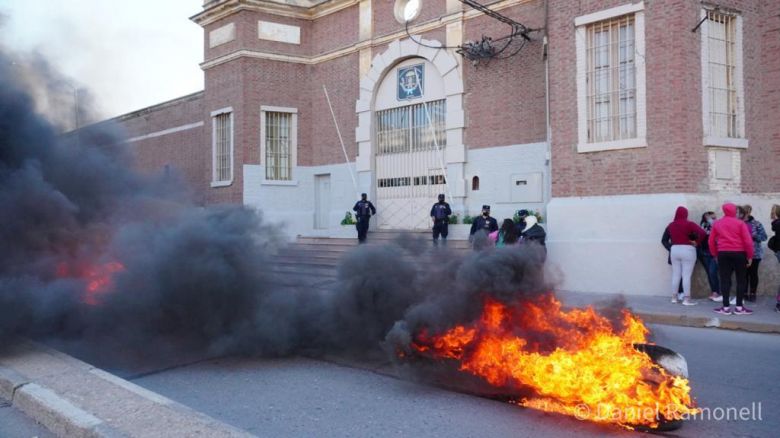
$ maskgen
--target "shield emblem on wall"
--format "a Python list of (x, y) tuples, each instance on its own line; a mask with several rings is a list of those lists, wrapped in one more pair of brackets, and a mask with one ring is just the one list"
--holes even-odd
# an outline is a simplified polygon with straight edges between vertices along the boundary
[(424, 69), (424, 64), (417, 64), (398, 68), (398, 85), (397, 100), (409, 100), (422, 97), (423, 93)]

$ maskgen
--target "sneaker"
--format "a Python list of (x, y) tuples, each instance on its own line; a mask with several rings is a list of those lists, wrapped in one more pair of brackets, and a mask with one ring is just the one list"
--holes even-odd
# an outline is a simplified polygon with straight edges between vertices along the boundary
[(688, 298), (686, 298), (682, 301), (682, 305), (687, 306), (693, 306), (698, 304), (698, 303)]
[(714, 302), (718, 302), (722, 301), (722, 296), (719, 294), (715, 292), (714, 292), (710, 295), (709, 299)]
[(672, 297), (670, 302), (673, 304), (677, 304), (678, 302), (678, 301), (677, 297)]
[(729, 307), (720, 307), (713, 310), (714, 312), (719, 314), (728, 315), (732, 314), (731, 308)]
[(734, 311), (733, 313), (736, 315), (749, 315), (753, 314), (753, 311), (743, 306), (737, 306)]

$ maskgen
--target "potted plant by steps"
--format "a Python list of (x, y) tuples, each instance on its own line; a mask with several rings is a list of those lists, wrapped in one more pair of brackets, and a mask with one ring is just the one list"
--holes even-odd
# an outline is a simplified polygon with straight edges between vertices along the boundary
[(347, 211), (346, 213), (345, 211), (345, 215), (340, 224), (343, 226), (353, 226), (357, 223), (353, 216), (351, 212)]

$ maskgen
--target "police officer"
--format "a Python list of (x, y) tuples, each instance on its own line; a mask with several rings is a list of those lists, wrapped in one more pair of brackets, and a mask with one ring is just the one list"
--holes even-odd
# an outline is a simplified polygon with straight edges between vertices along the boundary
[(367, 200), (367, 193), (361, 193), (361, 200), (356, 203), (353, 209), (356, 215), (356, 221), (357, 219), (356, 227), (358, 234), (359, 243), (364, 243), (366, 238), (369, 225), (369, 221), (371, 216), (376, 214), (376, 209), (372, 203)]
[(483, 230), (485, 235), (498, 230), (498, 227), (496, 219), (490, 216), (490, 205), (482, 205), (482, 215), (474, 219), (471, 227), (470, 234), (470, 240), (476, 244), (478, 243), (474, 240), (474, 235), (479, 231)]
[(430, 213), (433, 223), (433, 238), (434, 246), (438, 245), (439, 236), (441, 236), (442, 242), (445, 246), (448, 233), (449, 216), (452, 214), (450, 206), (445, 200), (445, 194), (438, 194), (438, 202), (433, 205)]

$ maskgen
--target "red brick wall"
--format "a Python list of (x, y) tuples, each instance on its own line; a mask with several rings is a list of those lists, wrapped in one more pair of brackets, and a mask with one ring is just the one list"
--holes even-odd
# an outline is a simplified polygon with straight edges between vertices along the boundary
[[(550, 93), (552, 134), (552, 187), (554, 196), (570, 196), (707, 191), (707, 151), (702, 144), (700, 34), (689, 31), (699, 20), (700, 4), (695, 0), (646, 1), (647, 148), (577, 154), (574, 17), (628, 3), (624, 0), (550, 0), (549, 33)], [(204, 127), (138, 142), (139, 166), (152, 171), (170, 163), (181, 169), (205, 202), (242, 202), (242, 164), (260, 164), (260, 105), (298, 108), (298, 165), (305, 166), (343, 163), (343, 153), (321, 88), (324, 83), (328, 88), (350, 158), (357, 154), (354, 133), (357, 122), (355, 102), (359, 96), (357, 52), (314, 65), (243, 58), (205, 70), (205, 94), (172, 107), (154, 109), (124, 120), (131, 137), (203, 120)], [(535, 39), (515, 57), (474, 66), (467, 62), (463, 65), (466, 118), (465, 142), (469, 148), (477, 148), (545, 141), (545, 106), (544, 67), (541, 43)], [(743, 153), (742, 176), (745, 192), (780, 192), (780, 180), (775, 169), (780, 150), (780, 126), (775, 119), (780, 107), (780, 5), (773, 1), (726, 0), (723, 4), (741, 10), (744, 16), (746, 113), (746, 128), (751, 147)], [(237, 24), (238, 40), (206, 52), (208, 58), (243, 48), (278, 53), (316, 55), (358, 42), (358, 5), (312, 21), (285, 18), (244, 11), (206, 27), (207, 32), (233, 20)], [(211, 188), (211, 111), (229, 106), (234, 108), (234, 183), (229, 187)], [(302, 26), (301, 46), (257, 40), (258, 19)], [(533, 28), (544, 26), (544, 2), (538, 0), (505, 9), (500, 12)], [(477, 40), (484, 34), (500, 38), (509, 28), (486, 16), (464, 21), (464, 39)], [(403, 28), (393, 18), (392, 1), (377, 0), (372, 5), (375, 38)], [(445, 0), (426, 0), (417, 24), (445, 14)], [(427, 32), (423, 37), (445, 41), (444, 27)], [(374, 56), (386, 50), (386, 44), (372, 48)]]
[[(457, 55), (463, 64), (466, 118), (465, 143), (469, 148), (478, 148), (546, 141), (544, 62), (542, 56), (541, 32), (532, 33), (533, 40), (527, 43), (517, 55), (504, 59), (492, 60), (475, 65)], [(480, 16), (465, 21), (464, 40), (479, 41), (483, 35), (498, 38), (508, 35), (511, 30), (509, 26), (487, 16)], [(540, 0), (505, 9), (501, 13), (531, 28), (544, 28), (544, 5)], [(503, 53), (510, 54), (517, 46), (517, 40)], [(495, 104), (501, 102), (500, 107)]]
[(744, 57), (746, 69), (745, 79), (746, 99), (746, 129), (750, 143), (748, 150), (742, 154), (742, 191), (754, 193), (769, 192), (780, 193), (780, 173), (777, 166), (780, 159), (780, 102), (780, 2), (773, 0), (763, 0), (745, 19), (743, 30), (746, 46)]
[(354, 44), (358, 40), (359, 34), (359, 5), (346, 8), (313, 21), (311, 26), (312, 38), (312, 54), (315, 55), (328, 52)]
[(241, 84), (245, 79), (244, 72), (241, 67), (243, 60), (238, 60), (216, 66), (205, 71), (205, 94), (203, 110), (206, 120), (203, 143), (209, 154), (206, 171), (203, 176), (204, 180), (209, 186), (212, 180), (213, 166), (211, 157), (212, 149), (212, 123), (211, 112), (228, 107), (233, 107), (234, 139), (234, 176), (232, 185), (226, 187), (210, 188), (206, 194), (206, 203), (241, 203), (243, 182), (242, 165), (246, 156), (244, 148), (246, 135), (245, 124), (241, 122), (245, 112), (244, 104), (245, 86)]
[[(645, 2), (647, 97), (647, 148), (577, 154), (576, 61), (573, 21), (575, 17), (627, 3), (625, 1), (585, 0), (576, 3), (564, 0), (550, 0), (550, 58), (552, 145), (552, 188), (554, 196), (571, 196), (708, 191), (707, 149), (702, 145), (701, 84), (701, 35), (690, 31), (700, 19), (700, 3), (693, 0), (670, 0), (658, 2)], [(769, 140), (776, 123), (770, 120), (765, 109), (768, 89), (778, 89), (778, 77), (764, 72), (775, 59), (761, 47), (763, 30), (761, 15), (766, 15), (755, 1), (720, 1), (720, 5), (740, 10), (744, 18), (744, 77), (746, 108), (746, 131), (751, 146), (743, 155), (742, 168), (743, 188), (747, 191), (778, 191), (778, 183), (759, 162), (767, 162), (778, 147)], [(770, 45), (771, 38), (763, 37), (764, 44)]]
[(355, 142), (355, 128), (357, 124), (357, 116), (355, 112), (355, 103), (359, 96), (359, 69), (359, 56), (356, 52), (347, 56), (340, 57), (311, 67), (310, 96), (311, 100), (307, 108), (313, 115), (312, 123), (309, 127), (312, 141), (310, 156), (306, 158), (309, 165), (319, 165), (339, 163), (344, 163), (344, 156), (327, 102), (325, 98), (322, 86), (326, 85), (348, 155), (353, 161), (357, 154), (357, 146)]
[(311, 154), (311, 139), (308, 128), (312, 123), (312, 111), (309, 105), (310, 100), (308, 91), (310, 76), (309, 71), (310, 67), (306, 65), (245, 58), (240, 61), (243, 74), (243, 87), (245, 99), (240, 119), (243, 127), (241, 143), (244, 153), (239, 163), (260, 164), (260, 109), (261, 105), (298, 108), (298, 165), (308, 165), (307, 159)]
[[(204, 148), (205, 127), (201, 126), (183, 131), (129, 142), (129, 149), (133, 152), (137, 168), (143, 172), (154, 173), (163, 173), (167, 164), (172, 174), (179, 176), (190, 186), (195, 202), (202, 204), (205, 200), (205, 194), (208, 189), (208, 183), (204, 181), (203, 176), (211, 160), (210, 150)], [(204, 120), (203, 107), (203, 93), (197, 93), (177, 101), (129, 114), (116, 120), (126, 131), (128, 139), (198, 122)]]
[[(404, 30), (404, 25), (397, 21), (394, 14), (395, 0), (372, 0), (373, 27), (373, 35), (377, 37)], [(413, 22), (413, 24), (419, 24), (439, 17), (446, 14), (446, 0), (427, 0), (422, 2), (422, 8), (419, 15)]]

